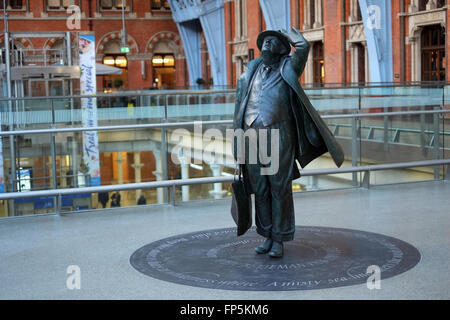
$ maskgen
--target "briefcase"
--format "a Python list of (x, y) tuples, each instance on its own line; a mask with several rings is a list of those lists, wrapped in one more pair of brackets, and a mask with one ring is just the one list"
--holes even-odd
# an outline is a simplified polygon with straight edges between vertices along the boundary
[(246, 187), (244, 181), (242, 177), (241, 170), (239, 170), (238, 175), (238, 179), (233, 182), (231, 186), (232, 188), (232, 197), (231, 214), (237, 226), (237, 236), (243, 235), (252, 225), (252, 209), (251, 194), (247, 192)]

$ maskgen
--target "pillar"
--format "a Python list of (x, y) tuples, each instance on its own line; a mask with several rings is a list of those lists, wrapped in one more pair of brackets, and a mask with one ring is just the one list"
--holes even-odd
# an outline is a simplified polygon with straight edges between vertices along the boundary
[[(188, 179), (189, 177), (189, 164), (185, 163), (181, 163), (181, 178), (184, 179)], [(182, 201), (188, 201), (190, 200), (190, 196), (189, 194), (190, 190), (189, 185), (183, 185), (182, 188)]]
[[(156, 170), (152, 172), (155, 176), (157, 181), (162, 181), (163, 179), (162, 165), (162, 161), (161, 152), (159, 151), (153, 151), (153, 152), (155, 159)], [(160, 204), (164, 202), (164, 192), (163, 188), (157, 188), (157, 203)]]
[[(222, 189), (222, 183), (214, 183), (214, 189), (208, 192), (212, 195), (213, 195), (214, 199), (221, 199), (227, 193), (226, 191)], [(222, 165), (214, 164), (210, 164), (210, 167), (212, 171), (214, 177), (220, 177), (221, 175), (222, 169)]]
[[(117, 162), (118, 174), (118, 184), (123, 184), (123, 169), (122, 164), (126, 159), (122, 157), (122, 152), (118, 152), (117, 154), (117, 158), (113, 161)], [(123, 191), (119, 191), (119, 192), (121, 199), (121, 206), (124, 202), (124, 200)]]
[[(135, 183), (139, 183), (142, 181), (141, 176), (141, 168), (145, 165), (140, 162), (140, 152), (134, 152), (134, 162), (132, 165), (135, 171)], [(137, 189), (136, 192), (136, 203), (137, 201), (141, 195), (141, 189)]]

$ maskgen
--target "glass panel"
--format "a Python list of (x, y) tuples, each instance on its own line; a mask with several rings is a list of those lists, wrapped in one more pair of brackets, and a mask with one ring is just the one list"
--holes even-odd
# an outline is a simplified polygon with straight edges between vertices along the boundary
[[(130, 130), (101, 131), (97, 133), (99, 149), (100, 185), (104, 185), (202, 177), (220, 177), (234, 175), (235, 166), (231, 153), (231, 142), (227, 134), (232, 124), (207, 124), (199, 121), (233, 119), (235, 91), (191, 92), (187, 94), (174, 94), (170, 91), (152, 90), (137, 93), (97, 95), (97, 116), (99, 126), (149, 123), (198, 121), (197, 125), (164, 128), (134, 128)], [(447, 88), (413, 86), (403, 87), (362, 87), (305, 89), (307, 95), (343, 148), (345, 156), (344, 167), (448, 158), (449, 133), (445, 126), (449, 115), (397, 115), (363, 117), (359, 120), (337, 116), (359, 112), (369, 114), (385, 111), (411, 111), (434, 110), (440, 108), (444, 97), (444, 107), (448, 109), (450, 92)], [(83, 133), (66, 132), (55, 134), (27, 134), (14, 138), (16, 172), (11, 174), (10, 137), (2, 137), (5, 177), (5, 191), (9, 192), (14, 188), (20, 192), (58, 188), (84, 188), (94, 183), (90, 167), (83, 161)], [(8, 103), (1, 103), (1, 123), (7, 128), (11, 119), (16, 129), (33, 129), (48, 128), (55, 124), (57, 128), (82, 127), (82, 99), (61, 97), (50, 99), (27, 99), (12, 103), (14, 113), (8, 113)], [(297, 192), (314, 190), (353, 187), (361, 184), (362, 173), (309, 177), (305, 176), (293, 182), (293, 190)], [(379, 184), (429, 180), (442, 178), (442, 168), (423, 168), (371, 172), (371, 184)], [(45, 213), (55, 212), (54, 197), (4, 201), (0, 206), (0, 216)], [(230, 183), (176, 187), (175, 201), (206, 199), (217, 199), (230, 196)], [(103, 200), (106, 208), (114, 207), (112, 192), (106, 195), (83, 193), (79, 195), (65, 196), (58, 200), (63, 211), (103, 208)], [(148, 204), (165, 203), (172, 200), (172, 189), (120, 191), (120, 206), (134, 206), (144, 202)], [(336, 168), (329, 155), (325, 154), (308, 165), (304, 170)], [(62, 89), (69, 86), (59, 81), (50, 81), (47, 88), (55, 94), (68, 94)], [(179, 161), (189, 156), (190, 161)], [(53, 170), (53, 152), (55, 166)], [(52, 140), (55, 147), (52, 151)]]
[[(421, 115), (407, 115), (367, 117), (361, 118), (361, 165), (405, 162), (440, 159), (442, 155), (439, 147), (435, 147), (435, 136), (438, 141), (440, 133), (439, 122), (439, 115), (423, 114)], [(399, 111), (432, 110), (439, 109), (442, 99), (442, 89), (436, 88), (404, 87), (392, 88), (367, 88), (362, 90), (362, 112), (367, 113), (382, 111), (388, 111), (392, 112)], [(434, 179), (434, 168), (412, 168), (406, 169), (376, 171), (371, 173), (370, 180), (371, 184), (381, 184), (430, 180)]]

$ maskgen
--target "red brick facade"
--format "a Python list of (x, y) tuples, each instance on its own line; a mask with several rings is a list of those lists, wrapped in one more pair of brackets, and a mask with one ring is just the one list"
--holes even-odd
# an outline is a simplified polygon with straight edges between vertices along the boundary
[[(361, 67), (361, 62), (356, 61), (354, 45), (360, 43), (366, 48), (364, 35), (357, 39), (352, 38), (362, 27), (362, 21), (354, 20), (358, 0), (290, 0), (291, 24), (301, 30), (306, 36), (323, 43), (324, 83), (356, 82), (357, 69)], [(161, 40), (166, 40), (173, 44), (175, 60), (175, 79), (172, 87), (185, 87), (188, 83), (188, 72), (181, 41), (176, 27), (169, 10), (151, 10), (151, 0), (132, 0), (132, 9), (126, 12), (126, 25), (130, 50), (128, 56), (127, 84), (128, 89), (144, 89), (152, 87), (155, 76), (151, 61), (154, 46)], [(446, 22), (450, 14), (443, 2), (438, 0), (429, 0), (423, 11), (418, 10), (420, 0), (391, 1), (393, 64), (393, 78), (395, 82), (404, 81), (422, 81), (421, 59), (422, 55), (420, 44), (421, 30), (430, 25), (442, 24), (447, 30)], [(253, 55), (255, 59), (260, 53), (256, 46), (256, 39), (259, 33), (266, 28), (260, 5), (258, 0), (230, 0), (224, 2), (227, 73), (228, 86), (235, 86), (237, 77), (242, 71), (245, 63)], [(100, 1), (79, 0), (74, 2), (80, 5), (82, 14), (80, 31), (94, 31), (96, 38), (97, 59), (100, 63), (104, 53), (103, 49), (108, 42), (120, 38), (122, 23), (120, 10), (102, 10), (96, 6)], [(9, 31), (67, 31), (66, 18), (70, 15), (64, 10), (48, 10), (47, 0), (24, 0), (28, 5), (26, 10), (10, 10)], [(306, 18), (309, 13), (305, 11), (311, 1), (320, 6), (321, 20), (319, 26), (307, 26)], [(56, 39), (19, 39), (23, 47), (32, 48), (51, 48)], [(211, 74), (206, 47), (202, 36), (202, 76), (206, 83), (210, 82)], [(315, 78), (311, 59), (301, 78), (302, 83), (311, 83)], [(101, 79), (98, 83), (98, 90), (103, 89)], [(239, 22), (241, 26), (238, 35), (236, 29)], [(0, 20), (0, 27), (3, 28), (3, 20)], [(145, 68), (145, 77), (141, 69)], [(371, 70), (365, 70), (367, 76)], [(444, 68), (447, 69), (447, 58)], [(445, 80), (449, 76), (445, 72)]]
[[(151, 60), (153, 52), (152, 48), (158, 40), (166, 40), (173, 43), (177, 50), (173, 53), (175, 57), (175, 86), (184, 87), (188, 83), (186, 65), (184, 58), (184, 54), (176, 25), (172, 18), (169, 10), (151, 10), (151, 1), (132, 0), (132, 9), (125, 11), (127, 35), (130, 51), (127, 55), (128, 63), (127, 73), (129, 89), (144, 89), (152, 87), (154, 76)], [(103, 10), (97, 6), (100, 1), (93, 1), (83, 0), (74, 2), (81, 7), (81, 29), (68, 30), (66, 19), (71, 15), (63, 8), (56, 10), (49, 9), (46, 0), (28, 0), (28, 11), (26, 7), (27, 0), (23, 0), (24, 10), (9, 10), (9, 32), (30, 32), (91, 31), (95, 33), (96, 44), (97, 62), (101, 62), (104, 55), (103, 49), (108, 42), (115, 39), (120, 40), (120, 34), (122, 27), (122, 15), (120, 9), (112, 10)], [(57, 39), (53, 38), (45, 39), (21, 39), (24, 47), (35, 48), (51, 48)], [(102, 90), (102, 78), (98, 77), (97, 85), (98, 90)], [(145, 64), (145, 76), (142, 75), (142, 60)], [(3, 31), (3, 19), (0, 19), (0, 27)]]
[[(304, 28), (306, 2), (315, 0), (290, 0), (291, 24), (299, 29), (307, 35), (314, 32), (323, 34), (322, 40), (324, 48), (325, 83), (332, 83), (355, 82), (355, 76), (352, 76), (352, 64), (356, 58), (352, 53), (352, 45), (359, 42), (365, 46), (365, 40), (351, 38), (358, 26), (362, 26), (362, 21), (351, 20), (350, 16), (355, 16), (357, 0), (327, 0), (315, 1), (316, 4), (321, 2), (322, 24), (317, 28)], [(420, 0), (391, 1), (392, 42), (393, 56), (393, 76), (394, 82), (407, 81), (421, 81), (421, 53), (420, 48), (421, 30), (431, 25), (440, 24), (447, 29), (446, 21), (450, 18), (450, 13), (443, 1), (429, 0), (423, 11), (418, 10)], [(254, 49), (254, 58), (258, 57), (260, 53), (256, 46), (256, 39), (261, 30), (265, 29), (264, 21), (259, 20), (262, 15), (258, 0), (233, 0), (225, 3), (225, 11), (228, 71), (228, 85), (236, 85), (236, 64), (234, 55), (239, 44), (243, 39), (236, 34), (237, 17), (235, 11), (239, 1), (246, 6), (246, 17), (243, 21), (247, 28), (247, 35), (246, 39), (249, 50)], [(305, 72), (300, 79), (302, 83), (311, 82), (312, 74), (307, 80)], [(415, 31), (415, 35), (410, 35), (410, 29)], [(447, 68), (447, 58), (443, 67)], [(402, 22), (404, 31), (401, 35)], [(448, 79), (447, 71), (444, 78)], [(369, 70), (365, 70), (365, 74), (368, 74)]]

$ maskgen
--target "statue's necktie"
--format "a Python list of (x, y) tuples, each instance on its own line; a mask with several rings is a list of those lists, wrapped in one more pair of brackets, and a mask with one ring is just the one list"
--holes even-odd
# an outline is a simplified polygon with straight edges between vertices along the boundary
[(266, 80), (271, 70), (271, 67), (269, 66), (267, 66), (263, 68), (262, 75), (262, 79), (265, 80)]

